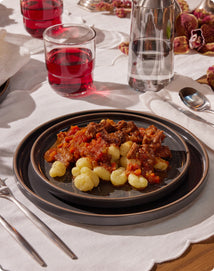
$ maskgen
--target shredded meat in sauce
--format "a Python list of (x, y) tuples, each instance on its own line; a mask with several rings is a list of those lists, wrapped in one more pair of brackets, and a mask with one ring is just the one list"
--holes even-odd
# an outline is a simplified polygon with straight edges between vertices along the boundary
[(115, 169), (115, 165), (111, 162), (111, 158), (108, 153), (108, 147), (113, 144), (119, 147), (123, 143), (127, 141), (132, 141), (133, 143), (127, 155), (127, 159), (136, 159), (140, 161), (143, 175), (145, 175), (149, 172), (154, 172), (155, 157), (168, 158), (172, 157), (168, 146), (161, 145), (165, 137), (164, 132), (158, 129), (153, 125), (146, 128), (140, 128), (136, 126), (134, 122), (121, 120), (117, 123), (109, 119), (105, 119), (99, 123), (91, 122), (85, 127), (71, 126), (68, 131), (58, 133), (56, 142), (53, 147), (46, 151), (45, 156), (45, 160), (48, 162), (52, 162), (57, 160), (63, 162), (68, 167), (73, 164), (81, 157), (89, 157), (91, 160), (94, 167), (100, 165), (111, 171)]

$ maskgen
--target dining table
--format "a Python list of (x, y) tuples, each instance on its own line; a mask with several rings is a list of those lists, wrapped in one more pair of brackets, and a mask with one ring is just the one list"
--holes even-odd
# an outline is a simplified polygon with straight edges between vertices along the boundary
[[(26, 239), (47, 264), (41, 266), (27, 253), (19, 245), (0, 224), (0, 270), (17, 271), (57, 270), (71, 271), (101, 270), (105, 271), (194, 270), (211, 270), (214, 266), (208, 265), (208, 257), (212, 263), (214, 248), (202, 265), (194, 265), (194, 269), (187, 269), (190, 262), (186, 262), (182, 270), (182, 262), (191, 252), (190, 247), (203, 243), (214, 235), (214, 144), (213, 136), (214, 127), (198, 119), (194, 119), (191, 113), (214, 124), (214, 114), (205, 111), (201, 112), (193, 111), (185, 106), (179, 96), (179, 90), (184, 87), (193, 87), (203, 93), (210, 101), (214, 110), (214, 92), (208, 84), (201, 84), (197, 80), (205, 75), (208, 68), (214, 64), (213, 56), (201, 54), (194, 49), (185, 54), (174, 54), (174, 78), (170, 83), (158, 92), (149, 91), (139, 92), (131, 88), (128, 83), (128, 56), (119, 49), (120, 43), (129, 41), (130, 25), (130, 16), (121, 18), (108, 11), (89, 10), (75, 0), (63, 0), (62, 23), (80, 23), (92, 26), (96, 32), (96, 51), (93, 90), (87, 94), (75, 97), (64, 97), (55, 92), (48, 83), (48, 75), (46, 70), (43, 40), (31, 37), (24, 27), (19, 1), (9, 0), (0, 0), (0, 82), (2, 95), (0, 97), (0, 177), (11, 190), (16, 199), (24, 205), (54, 232), (76, 255), (76, 259), (72, 259), (53, 242), (42, 233), (11, 200), (0, 197), (0, 215)], [(135, 206), (119, 201), (119, 206), (105, 207), (81, 205), (58, 198), (48, 185), (40, 182), (31, 167), (31, 150), (34, 143), (41, 134), (54, 126), (69, 120), (80, 123), (96, 119), (103, 118), (128, 119), (160, 124), (173, 138), (174, 132), (188, 149), (189, 159), (187, 174), (180, 184), (160, 198)], [(195, 9), (201, 0), (187, 0), (190, 10)], [(193, 262), (205, 254), (206, 246), (202, 246), (202, 250), (191, 258)], [(174, 262), (171, 268), (166, 269), (169, 262)]]

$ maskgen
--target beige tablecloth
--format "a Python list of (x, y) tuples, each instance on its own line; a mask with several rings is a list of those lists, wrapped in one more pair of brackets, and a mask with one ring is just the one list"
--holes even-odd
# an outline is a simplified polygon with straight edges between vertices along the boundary
[[(97, 271), (104, 270), (130, 271), (137, 270), (146, 271), (150, 270), (153, 264), (176, 258), (181, 255), (190, 244), (205, 239), (213, 234), (214, 224), (214, 209), (213, 198), (214, 184), (213, 180), (214, 172), (214, 161), (213, 128), (185, 116), (160, 99), (161, 95), (167, 96), (170, 100), (184, 107), (178, 96), (178, 89), (185, 85), (194, 86), (205, 93), (214, 107), (214, 100), (213, 91), (207, 86), (198, 84), (194, 80), (206, 73), (208, 66), (213, 65), (213, 58), (197, 54), (189, 55), (180, 55), (175, 57), (175, 78), (173, 82), (159, 93), (151, 93), (141, 94), (131, 89), (127, 83), (127, 57), (121, 54), (117, 47), (120, 42), (128, 39), (130, 19), (122, 19), (103, 13), (92, 13), (80, 8), (75, 0), (64, 0), (64, 8), (63, 22), (82, 21), (94, 26), (97, 32), (97, 42), (96, 65), (94, 73), (95, 84), (97, 91), (91, 96), (74, 99), (67, 99), (56, 94), (47, 83), (47, 75), (44, 62), (43, 42), (30, 37), (24, 28), (18, 2), (11, 0), (0, 1), (0, 27), (7, 31), (7, 41), (26, 48), (31, 52), (30, 60), (10, 78), (10, 86), (7, 97), (0, 105), (0, 177), (7, 178), (7, 183), (11, 188), (17, 198), (26, 205), (63, 239), (74, 251), (79, 259), (74, 261), (70, 259), (52, 243), (10, 202), (4, 199), (0, 199), (0, 213), (24, 235), (45, 260), (47, 264), (46, 270), (54, 271), (63, 270), (67, 271), (74, 270), (81, 271), (90, 270)], [(191, 131), (205, 144), (210, 160), (209, 178), (205, 187), (197, 198), (183, 209), (168, 216), (144, 223), (124, 226), (96, 226), (73, 223), (67, 224), (50, 216), (41, 210), (22, 194), (17, 186), (13, 172), (13, 155), (18, 145), (25, 135), (42, 123), (62, 115), (91, 109), (128, 109), (153, 113), (165, 117), (178, 123)], [(1, 245), (0, 258), (0, 265), (7, 270), (37, 271), (43, 269), (25, 253), (2, 227), (0, 234)], [(214, 116), (208, 113), (197, 113), (202, 117), (214, 122)], [(190, 0), (190, 7), (193, 8), (199, 1)]]

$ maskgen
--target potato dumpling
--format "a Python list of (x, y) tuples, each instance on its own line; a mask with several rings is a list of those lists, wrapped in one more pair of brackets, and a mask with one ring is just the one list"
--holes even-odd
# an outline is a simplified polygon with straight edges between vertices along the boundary
[(76, 167), (80, 168), (84, 167), (88, 167), (88, 168), (92, 169), (92, 165), (90, 159), (87, 157), (83, 157), (79, 158), (76, 162)]
[(168, 161), (165, 160), (159, 157), (156, 157), (155, 161), (156, 159), (156, 164), (154, 166), (155, 169), (161, 171), (165, 171), (167, 169), (169, 164)]
[(98, 176), (100, 178), (103, 180), (108, 181), (110, 181), (110, 174), (111, 174), (108, 170), (101, 166), (97, 166), (99, 167), (95, 167), (93, 170)]
[(133, 143), (132, 141), (126, 141), (125, 143), (121, 144), (120, 149), (120, 155), (123, 156), (127, 156), (128, 153), (131, 148), (131, 147)]
[(148, 182), (147, 179), (142, 176), (136, 176), (135, 174), (131, 173), (130, 175), (129, 173), (128, 180), (129, 184), (135, 188), (137, 189), (141, 189), (139, 190), (146, 188), (148, 186)]
[(81, 174), (76, 177), (75, 176), (74, 183), (75, 187), (80, 190), (84, 192), (92, 190), (94, 187), (94, 183), (92, 179), (88, 174), (82, 173)]
[(111, 157), (111, 161), (114, 162), (119, 160), (120, 156), (120, 151), (119, 147), (115, 146), (116, 145), (111, 144), (108, 149), (108, 153)]
[(122, 156), (120, 159), (120, 165), (125, 168), (126, 168), (128, 164), (128, 160), (126, 156)]
[(100, 181), (98, 176), (94, 171), (87, 167), (83, 167), (82, 169), (81, 167), (80, 173), (82, 174), (86, 174), (90, 176), (93, 182), (95, 187), (97, 187), (99, 185), (99, 181)]
[(52, 165), (52, 166), (49, 172), (49, 175), (54, 178), (55, 177), (60, 177), (65, 175), (66, 171), (66, 167), (63, 163), (59, 161), (55, 161)]
[(80, 175), (80, 168), (78, 167), (73, 167), (71, 171), (71, 172), (74, 178), (75, 177), (77, 176)]
[(110, 176), (111, 183), (115, 186), (119, 186), (124, 185), (127, 181), (128, 180), (127, 176), (125, 172), (125, 168), (123, 167), (121, 167), (117, 169), (112, 172)]

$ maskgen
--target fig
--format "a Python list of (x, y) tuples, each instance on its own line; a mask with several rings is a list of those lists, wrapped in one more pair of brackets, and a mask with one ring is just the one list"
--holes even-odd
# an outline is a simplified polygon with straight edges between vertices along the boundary
[(189, 40), (189, 45), (190, 49), (195, 49), (200, 50), (205, 44), (205, 40), (201, 29), (196, 29), (191, 31), (191, 36)]
[(211, 15), (207, 15), (202, 21), (202, 24), (205, 24), (203, 23), (208, 24), (214, 26), (214, 14), (209, 14)]
[(208, 68), (207, 73), (207, 79), (208, 83), (212, 88), (214, 91), (214, 66), (212, 66)]
[(182, 12), (188, 12), (189, 11), (189, 7), (188, 3), (184, 0), (177, 0), (178, 3), (181, 8)]
[(209, 43), (205, 44), (202, 48), (201, 47), (199, 51), (201, 54), (210, 55), (214, 55), (214, 43)]
[(177, 54), (184, 54), (189, 52), (189, 47), (188, 40), (186, 36), (178, 36), (180, 37), (175, 37), (174, 40), (174, 53)]
[(130, 8), (131, 10), (132, 5), (131, 1), (127, 0), (128, 1), (124, 1), (124, 8)]
[(204, 38), (206, 43), (210, 43), (214, 42), (214, 25), (207, 24), (203, 24), (201, 27), (201, 28), (203, 35)]
[(129, 42), (122, 42), (119, 46), (119, 50), (126, 55), (128, 55), (129, 51)]
[(112, 3), (113, 7), (118, 8), (123, 6), (123, 1), (119, 0), (116, 0), (112, 1)]
[(199, 23), (207, 16), (211, 13), (207, 12), (205, 9), (196, 9), (192, 11), (192, 14), (198, 19)]
[(203, 24), (214, 24), (214, 14), (211, 13), (206, 11), (205, 9), (196, 9), (194, 10), (193, 10), (192, 14), (198, 19), (198, 23), (200, 27)]
[(191, 34), (191, 31), (198, 28), (198, 21), (196, 17), (192, 14), (183, 12), (177, 16), (175, 23), (175, 27), (176, 35), (179, 36), (185, 36), (188, 38), (190, 38)]
[(98, 3), (97, 2), (96, 6), (95, 6), (97, 11), (113, 11), (113, 6), (110, 4), (102, 1)]
[(119, 0), (116, 0), (112, 1), (112, 6), (115, 8), (131, 8), (131, 1), (129, 0), (122, 0), (124, 1)]
[(116, 8), (115, 12), (116, 16), (117, 16), (121, 18), (125, 18), (126, 17), (131, 13), (131, 9), (121, 8)]

